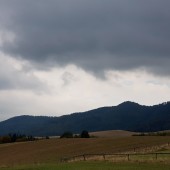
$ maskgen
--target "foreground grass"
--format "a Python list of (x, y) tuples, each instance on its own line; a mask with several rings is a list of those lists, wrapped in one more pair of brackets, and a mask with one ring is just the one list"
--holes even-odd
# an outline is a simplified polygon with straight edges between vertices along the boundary
[(154, 163), (121, 163), (103, 162), (99, 162), (95, 161), (97, 162), (82, 162), (58, 164), (52, 164), (40, 165), (24, 166), (0, 168), (0, 170), (161, 170), (169, 170), (170, 168), (170, 164)]

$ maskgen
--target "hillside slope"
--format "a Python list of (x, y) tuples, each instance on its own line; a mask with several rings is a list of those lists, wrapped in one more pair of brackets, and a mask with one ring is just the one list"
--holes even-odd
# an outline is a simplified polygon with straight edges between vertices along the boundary
[(113, 130), (117, 130), (140, 131), (142, 132), (147, 131), (158, 131), (170, 129), (170, 102), (164, 103), (159, 105), (151, 106), (142, 106), (136, 103), (130, 102), (125, 102), (117, 106), (111, 107), (104, 107), (80, 113), (76, 113), (59, 117), (25, 116), (21, 116), (12, 118), (2, 122), (0, 122), (0, 135), (11, 133), (23, 133), (29, 135), (34, 135), (38, 136), (47, 135), (59, 135), (66, 131), (71, 131), (74, 133), (80, 133), (83, 129), (93, 132), (98, 131)]

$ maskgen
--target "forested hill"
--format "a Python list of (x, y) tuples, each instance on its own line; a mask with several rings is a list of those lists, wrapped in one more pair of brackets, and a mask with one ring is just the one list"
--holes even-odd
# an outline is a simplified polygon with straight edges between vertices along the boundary
[(5, 121), (0, 122), (0, 135), (3, 135), (11, 133), (17, 133), (31, 135), (39, 136), (54, 135), (59, 135), (66, 131), (71, 131), (74, 133), (79, 133), (83, 130), (93, 131), (114, 130), (121, 130), (138, 131), (142, 132), (147, 131), (157, 131), (170, 129), (170, 101), (162, 104), (151, 106), (142, 106), (136, 103), (132, 102), (125, 102), (117, 106), (109, 107), (104, 107), (80, 113), (76, 113), (59, 117), (32, 116), (22, 116), (14, 117)]

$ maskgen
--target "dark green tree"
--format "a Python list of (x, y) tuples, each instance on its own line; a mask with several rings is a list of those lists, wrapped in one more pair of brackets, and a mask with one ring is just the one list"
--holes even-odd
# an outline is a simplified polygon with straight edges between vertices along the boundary
[(62, 138), (73, 138), (73, 133), (71, 132), (65, 132), (59, 137)]
[(83, 130), (81, 134), (81, 138), (90, 138), (90, 136), (88, 132), (89, 131)]

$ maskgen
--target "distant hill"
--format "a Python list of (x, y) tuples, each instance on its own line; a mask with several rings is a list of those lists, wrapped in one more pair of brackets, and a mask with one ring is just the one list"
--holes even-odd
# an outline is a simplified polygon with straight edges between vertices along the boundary
[(49, 135), (60, 135), (66, 131), (71, 131), (74, 133), (80, 133), (83, 129), (87, 130), (91, 132), (99, 131), (114, 130), (124, 130), (142, 132), (146, 132), (166, 130), (170, 129), (170, 101), (162, 104), (151, 106), (143, 106), (133, 102), (128, 101), (121, 104), (117, 106), (108, 107), (104, 107), (80, 113), (75, 113), (59, 117), (32, 116), (20, 116), (9, 119), (5, 121), (0, 122), (0, 135), (11, 133), (20, 133), (30, 135), (42, 136)]

